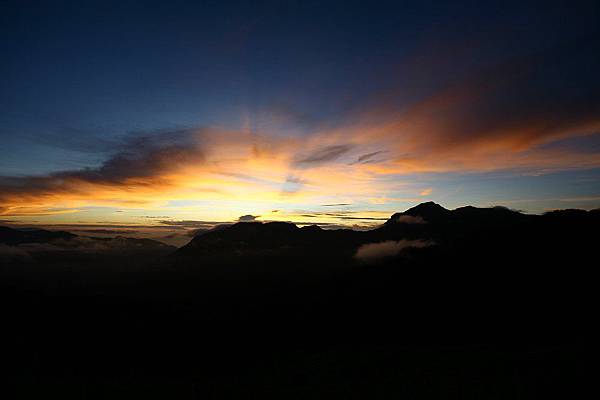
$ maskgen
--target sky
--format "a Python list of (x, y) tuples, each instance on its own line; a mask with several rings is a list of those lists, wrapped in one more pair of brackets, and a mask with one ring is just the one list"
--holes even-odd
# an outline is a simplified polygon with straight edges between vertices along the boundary
[(458, 2), (290, 1), (268, 2), (137, 2), (38, 2), (24, 0), (0, 3), (0, 224), (66, 227), (99, 233), (121, 232), (169, 237), (237, 220), (278, 220), (332, 227), (370, 228), (393, 214), (425, 201), (435, 201), (447, 207), (501, 205), (531, 213), (568, 208), (600, 208), (600, 8), (593, 2)]

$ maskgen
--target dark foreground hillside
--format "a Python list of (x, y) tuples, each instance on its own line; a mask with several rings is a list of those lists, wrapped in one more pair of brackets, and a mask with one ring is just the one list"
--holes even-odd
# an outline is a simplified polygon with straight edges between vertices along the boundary
[[(476, 399), (574, 398), (583, 374), (582, 354), (589, 350), (586, 334), (591, 316), (591, 278), (597, 263), (596, 248), (600, 213), (575, 210), (558, 211), (541, 216), (528, 216), (503, 208), (482, 209), (467, 207), (451, 211), (429, 202), (391, 217), (383, 226), (370, 232), (329, 231), (283, 223), (242, 223), (201, 234), (178, 251), (168, 251), (150, 242), (148, 252), (124, 250), (96, 255), (72, 256), (64, 261), (55, 251), (32, 259), (4, 259), (2, 269), (3, 339), (3, 378), (17, 389), (16, 398), (209, 398)], [(43, 237), (40, 241), (73, 240), (68, 237)]]

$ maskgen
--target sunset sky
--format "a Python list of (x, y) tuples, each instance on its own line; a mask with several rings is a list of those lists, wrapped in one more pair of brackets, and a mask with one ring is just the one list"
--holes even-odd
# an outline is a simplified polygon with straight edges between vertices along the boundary
[(561, 208), (600, 208), (600, 14), (596, 2), (336, 2), (197, 2), (196, 6), (173, 1), (155, 3), (127, 1), (117, 3), (2, 1), (0, 26), (0, 224), (56, 226), (108, 234), (117, 232), (171, 238), (195, 229), (238, 220), (279, 220), (330, 227), (347, 226), (361, 229), (379, 224), (393, 213), (432, 199), (446, 207), (502, 205), (532, 213)]

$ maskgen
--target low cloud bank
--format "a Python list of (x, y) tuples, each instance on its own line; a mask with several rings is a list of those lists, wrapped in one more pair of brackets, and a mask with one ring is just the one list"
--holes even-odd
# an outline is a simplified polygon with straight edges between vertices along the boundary
[(49, 254), (55, 254), (86, 255), (90, 256), (103, 255), (153, 254), (165, 254), (174, 250), (174, 248), (161, 242), (148, 239), (134, 238), (130, 238), (119, 236), (112, 238), (97, 238), (79, 236), (67, 239), (57, 239), (46, 242), (23, 243), (12, 245), (0, 244), (0, 261), (33, 261), (39, 257), (43, 257)]
[(355, 254), (355, 258), (363, 262), (370, 263), (378, 261), (384, 258), (396, 256), (400, 254), (405, 250), (411, 248), (424, 248), (433, 245), (433, 242), (422, 240), (403, 240), (397, 241), (386, 241), (375, 243), (371, 243), (360, 246)]

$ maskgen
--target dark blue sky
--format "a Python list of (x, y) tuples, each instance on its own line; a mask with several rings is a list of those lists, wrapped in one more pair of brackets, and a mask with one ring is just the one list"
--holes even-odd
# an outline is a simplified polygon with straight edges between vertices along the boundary
[[(131, 131), (200, 125), (237, 127), (243, 114), (281, 108), (303, 117), (303, 122), (331, 122), (360, 106), (364, 98), (391, 85), (408, 87), (406, 96), (417, 96), (481, 67), (534, 53), (593, 34), (598, 22), (598, 7), (572, 2), (381, 2), (315, 2), (311, 1), (255, 2), (135, 2), (47, 2), (19, 1), (2, 3), (0, 85), (0, 134), (3, 140), (0, 171), (9, 174), (60, 169), (96, 160), (65, 150), (105, 150), (102, 145), (86, 138), (108, 138)], [(431, 71), (419, 71), (415, 59), (434, 64), (425, 66)]]
[[(255, 2), (199, 1), (38, 2), (21, 0), (1, 2), (0, 23), (0, 177), (46, 176), (59, 172), (99, 168), (128, 146), (133, 136), (210, 127), (249, 131), (280, 137), (307, 138), (318, 132), (358, 126), (366, 119), (382, 124), (402, 114), (401, 123), (417, 130), (439, 117), (436, 136), (431, 148), (450, 148), (467, 142), (474, 146), (482, 140), (497, 145), (497, 136), (520, 129), (523, 137), (506, 134), (512, 150), (524, 151), (539, 145), (547, 152), (556, 146), (599, 154), (596, 130), (599, 103), (599, 7), (596, 1), (532, 2), (445, 2), (301, 1)], [(393, 161), (406, 165), (406, 158), (422, 157), (423, 147), (412, 137), (410, 150), (397, 152)], [(583, 166), (596, 177), (594, 158), (587, 155)], [(488, 172), (479, 161), (465, 169)], [(459, 99), (440, 110), (441, 98)], [(570, 140), (569, 134), (576, 130), (587, 138)], [(503, 161), (500, 170), (510, 167)], [(566, 141), (556, 143), (550, 137)]]

